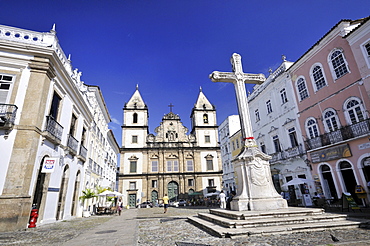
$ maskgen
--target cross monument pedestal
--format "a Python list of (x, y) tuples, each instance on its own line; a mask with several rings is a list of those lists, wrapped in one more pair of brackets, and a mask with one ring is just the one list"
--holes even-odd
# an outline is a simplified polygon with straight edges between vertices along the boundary
[(278, 194), (273, 184), (272, 179), (269, 162), (271, 157), (259, 150), (253, 135), (246, 92), (244, 83), (248, 83), (259, 84), (265, 82), (265, 76), (262, 74), (250, 74), (244, 73), (242, 69), (241, 58), (239, 54), (234, 53), (231, 58), (233, 72), (221, 72), (215, 71), (209, 76), (212, 82), (230, 82), (234, 84), (241, 126), (242, 135), (245, 142), (244, 147), (240, 154), (232, 161), (234, 165), (234, 169), (237, 175), (237, 193), (231, 203), (231, 210), (239, 211), (252, 210), (260, 211), (287, 208), (287, 201)]

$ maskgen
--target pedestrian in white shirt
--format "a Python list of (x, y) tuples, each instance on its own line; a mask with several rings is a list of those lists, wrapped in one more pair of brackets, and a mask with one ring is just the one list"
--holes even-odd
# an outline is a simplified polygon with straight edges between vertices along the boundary
[(222, 190), (220, 194), (219, 193), (220, 207), (222, 209), (226, 209), (226, 196)]

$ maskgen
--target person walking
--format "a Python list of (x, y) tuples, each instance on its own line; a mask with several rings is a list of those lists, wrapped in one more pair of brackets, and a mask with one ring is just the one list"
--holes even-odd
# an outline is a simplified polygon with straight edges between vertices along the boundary
[(123, 207), (122, 198), (119, 198), (119, 200), (117, 204), (117, 208), (119, 216), (121, 215), (121, 212)]
[(226, 209), (226, 196), (224, 192), (223, 193), (223, 189), (219, 195), (220, 203), (220, 208), (222, 209)]
[(166, 213), (169, 205), (169, 198), (166, 193), (165, 196), (161, 199), (163, 199), (164, 207), (164, 213)]

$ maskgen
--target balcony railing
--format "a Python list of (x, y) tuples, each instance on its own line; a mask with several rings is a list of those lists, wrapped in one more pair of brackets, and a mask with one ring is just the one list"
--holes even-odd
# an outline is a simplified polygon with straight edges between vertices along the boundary
[(68, 137), (67, 146), (71, 149), (72, 149), (75, 154), (77, 154), (78, 148), (78, 142), (72, 135), (68, 135)]
[(330, 145), (347, 140), (358, 137), (370, 134), (370, 119), (365, 120), (351, 125), (345, 126), (335, 131), (323, 134), (315, 138), (309, 139), (305, 141), (306, 147), (308, 150), (312, 150), (321, 147)]
[(86, 159), (87, 155), (87, 150), (81, 143), (80, 148), (79, 155)]
[(280, 152), (277, 152), (270, 154), (272, 158), (270, 161), (270, 163), (278, 162), (279, 161), (286, 160), (292, 158), (301, 156), (305, 154), (301, 143), (298, 145), (284, 150)]
[(59, 140), (61, 140), (63, 131), (63, 127), (51, 116), (46, 116), (47, 118), (47, 125), (45, 130), (51, 134)]
[(285, 154), (284, 153), (285, 158), (292, 158), (298, 156), (305, 154), (304, 153), (303, 149), (302, 144), (299, 144), (299, 145), (285, 150), (284, 152)]
[(10, 127), (14, 126), (14, 123), (15, 119), (17, 110), (18, 109), (16, 105), (8, 104), (0, 104), (0, 127), (12, 128)]

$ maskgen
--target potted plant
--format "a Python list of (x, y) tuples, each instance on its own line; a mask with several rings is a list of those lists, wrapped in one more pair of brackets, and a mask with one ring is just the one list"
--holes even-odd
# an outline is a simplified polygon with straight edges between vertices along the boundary
[[(88, 201), (89, 199), (97, 197), (97, 196), (93, 190), (88, 188), (84, 191), (82, 191), (83, 195), (78, 198), (82, 201), (82, 202), (84, 206), (84, 208), (85, 208), (85, 203), (86, 199)], [(90, 212), (88, 211), (86, 210), (88, 209), (84, 209), (83, 214), (83, 217), (88, 217), (90, 216)]]

